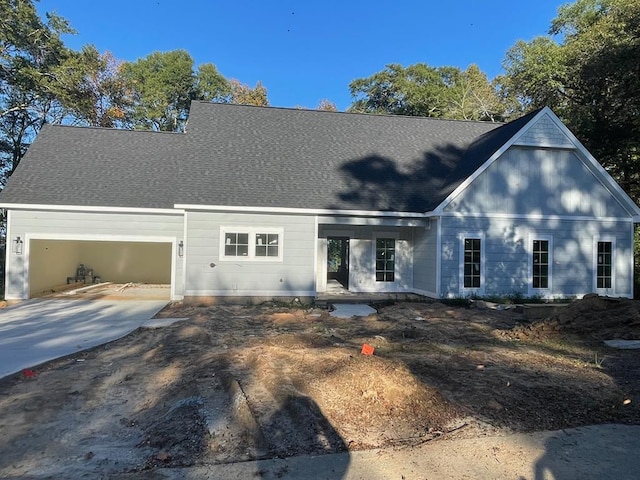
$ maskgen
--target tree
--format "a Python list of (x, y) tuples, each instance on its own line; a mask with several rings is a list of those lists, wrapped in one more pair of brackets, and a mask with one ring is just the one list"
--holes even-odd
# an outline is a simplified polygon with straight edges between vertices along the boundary
[(149, 129), (160, 131), (182, 131), (186, 121), (190, 102), (194, 96), (194, 83), (193, 60), (187, 51), (181, 50), (166, 52), (155, 52), (135, 62), (125, 63), (122, 69), (123, 78), (132, 93), (132, 108), (130, 113), (134, 128)]
[(329, 100), (327, 99), (321, 99), (316, 108), (316, 110), (323, 111), (337, 112), (338, 110), (337, 105)]
[(58, 79), (57, 86), (53, 91), (56, 97), (77, 123), (93, 126), (116, 128), (126, 128), (131, 124), (127, 114), (131, 104), (131, 92), (128, 88), (121, 74), (122, 63), (115, 59), (109, 51), (101, 55), (93, 45), (87, 45), (79, 52), (71, 52), (67, 59), (53, 70), (53, 75)]
[(194, 99), (201, 100), (223, 102), (227, 101), (232, 92), (232, 88), (231, 84), (217, 69), (213, 63), (199, 65), (195, 78), (195, 85), (194, 89), (195, 95)]
[(504, 109), (496, 90), (476, 65), (471, 65), (465, 72), (456, 67), (432, 67), (422, 62), (405, 68), (397, 64), (386, 65), (385, 69), (367, 78), (355, 79), (349, 86), (354, 101), (348, 111), (448, 118), (456, 119), (485, 120), (495, 121), (502, 118)]
[(146, 57), (131, 63), (125, 63), (122, 68), (122, 77), (132, 99), (129, 115), (135, 128), (163, 131), (183, 131), (187, 120), (191, 100), (200, 100), (263, 106), (268, 105), (267, 90), (259, 81), (254, 89), (236, 80), (227, 80), (212, 63), (202, 64), (194, 72), (194, 62), (189, 53), (183, 50), (166, 52), (155, 52)]
[[(629, 194), (636, 200), (640, 199), (640, 101), (640, 0), (578, 0), (560, 8), (557, 18), (553, 20), (549, 36), (537, 38), (530, 42), (519, 42), (507, 54), (505, 61), (506, 76), (501, 81), (511, 99), (515, 98), (523, 111), (548, 105), (561, 117)], [(559, 44), (551, 35), (563, 40)]]
[(553, 106), (558, 114), (566, 107), (567, 94), (565, 86), (567, 73), (561, 47), (550, 37), (540, 36), (529, 42), (519, 41), (507, 51), (503, 65), (506, 74), (497, 78), (506, 99), (511, 100), (510, 104), (513, 110), (512, 114), (519, 114), (546, 105)]
[(63, 18), (48, 13), (44, 22), (40, 18), (31, 0), (0, 0), (0, 157), (3, 173), (1, 181), (17, 167), (29, 143), (46, 121), (58, 121), (65, 115), (54, 93), (58, 86), (58, 79), (53, 73), (56, 67), (70, 55), (60, 38), (61, 33), (74, 33)]
[(445, 93), (447, 100), (447, 106), (443, 116), (447, 118), (470, 120), (500, 121), (504, 119), (505, 113), (505, 106), (498, 94), (495, 85), (490, 83), (485, 73), (481, 71), (477, 65), (472, 64), (465, 71), (449, 68), (448, 81), (446, 81), (447, 89)]
[(229, 103), (245, 105), (264, 106), (268, 106), (269, 104), (267, 96), (267, 91), (260, 81), (257, 82), (256, 87), (252, 88), (245, 84), (243, 84), (237, 80), (233, 79), (230, 82), (231, 86), (229, 98), (227, 100)]

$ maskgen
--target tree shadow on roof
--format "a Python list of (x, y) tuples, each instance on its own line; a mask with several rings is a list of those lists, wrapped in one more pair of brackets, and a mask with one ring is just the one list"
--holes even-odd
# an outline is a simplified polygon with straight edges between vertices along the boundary
[(401, 162), (385, 156), (372, 155), (347, 161), (340, 169), (343, 179), (344, 189), (338, 193), (335, 208), (376, 211), (415, 212), (425, 212), (431, 210), (440, 203), (447, 186), (451, 180), (450, 175), (464, 154), (465, 150), (453, 145), (449, 144), (423, 153), (423, 157), (410, 162)]

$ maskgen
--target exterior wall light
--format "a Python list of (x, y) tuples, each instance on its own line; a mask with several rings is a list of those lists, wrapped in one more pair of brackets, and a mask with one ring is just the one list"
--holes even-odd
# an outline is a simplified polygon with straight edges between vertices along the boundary
[(23, 253), (23, 245), (24, 243), (22, 239), (18, 236), (14, 241), (14, 251), (16, 255), (22, 255)]
[(178, 244), (178, 255), (179, 257), (183, 257), (184, 253), (184, 243), (181, 239)]

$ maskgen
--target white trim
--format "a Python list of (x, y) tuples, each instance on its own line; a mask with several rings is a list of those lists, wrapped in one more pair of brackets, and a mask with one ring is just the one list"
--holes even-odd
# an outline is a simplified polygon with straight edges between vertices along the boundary
[(436, 221), (436, 227), (437, 229), (436, 236), (436, 295), (438, 298), (441, 296), (442, 286), (441, 288), (442, 272), (442, 218), (437, 216)]
[(444, 217), (463, 218), (494, 218), (509, 219), (532, 220), (571, 221), (591, 221), (614, 222), (622, 222), (635, 223), (633, 216), (624, 218), (618, 217), (579, 216), (561, 215), (529, 214), (495, 213), (479, 212), (445, 212), (438, 216), (438, 218)]
[(318, 216), (314, 216), (314, 240), (313, 271), (313, 279), (314, 290), (317, 295), (319, 285), (318, 284), (318, 265), (320, 260), (319, 257), (319, 250), (318, 246), (320, 241), (319, 236), (319, 229)]
[(34, 210), (57, 211), (69, 211), (109, 213), (134, 213), (157, 214), (184, 215), (184, 210), (175, 209), (155, 208), (120, 207), (96, 206), (59, 205), (33, 204), (22, 204), (0, 203), (0, 208), (11, 210)]
[[(539, 296), (543, 298), (548, 298), (552, 295), (553, 273), (553, 235), (543, 234), (529, 233), (527, 240), (527, 244), (524, 250), (527, 252), (528, 274), (527, 278), (528, 292), (528, 297)], [(537, 240), (548, 241), (548, 288), (533, 288), (533, 242)]]
[(181, 288), (183, 295), (186, 288), (187, 278), (187, 262), (188, 254), (190, 243), (188, 237), (188, 215), (185, 211), (183, 222), (183, 231), (184, 251), (184, 255), (182, 259), (182, 277)]
[(548, 115), (551, 120), (569, 139), (575, 146), (575, 148), (582, 156), (585, 162), (589, 164), (598, 174), (597, 178), (603, 186), (609, 190), (618, 202), (634, 221), (637, 221), (640, 214), (640, 209), (622, 189), (608, 173), (564, 124), (553, 112), (549, 107), (545, 107), (516, 133), (471, 175), (468, 177), (435, 208), (431, 214), (442, 214), (445, 208), (459, 195), (479, 176), (485, 171), (537, 122), (544, 116)]
[(434, 215), (428, 211), (424, 213), (406, 212), (374, 211), (358, 210), (322, 209), (291, 208), (287, 207), (274, 207), (240, 206), (208, 205), (183, 204), (175, 204), (174, 208), (184, 210), (198, 210), (247, 213), (269, 213), (286, 214), (309, 215), (326, 215), (349, 216), (376, 217), (424, 218), (428, 218)]
[(146, 242), (151, 243), (171, 243), (176, 241), (176, 237), (172, 236), (155, 236), (129, 235), (91, 234), (79, 234), (75, 233), (71, 234), (61, 233), (29, 233), (28, 235), (30, 239), (41, 240), (65, 240), (88, 241), (103, 241), (136, 242), (142, 243)]
[[(458, 234), (459, 242), (459, 293), (464, 296), (475, 295), (484, 295), (485, 289), (486, 263), (486, 247), (485, 234), (482, 232), (462, 232)], [(480, 287), (476, 288), (464, 287), (464, 245), (465, 239), (480, 239), (481, 243), (480, 247)]]
[(369, 217), (345, 216), (319, 216), (319, 222), (321, 225), (350, 226), (368, 226), (381, 228), (394, 227), (424, 227), (432, 216), (421, 218), (391, 218)]
[[(604, 235), (602, 236), (594, 236), (592, 248), (593, 254), (593, 267), (592, 284), (593, 292), (600, 294), (598, 295), (616, 296), (615, 286), (616, 284), (616, 259), (617, 255), (616, 248), (616, 238), (613, 236)], [(600, 242), (611, 242), (611, 288), (597, 288), (597, 270), (598, 264), (597, 259), (598, 255), (597, 248)], [(633, 285), (633, 275), (630, 279)]]
[[(280, 227), (266, 227), (226, 226), (220, 226), (219, 259), (222, 262), (283, 262), (284, 258), (284, 229)], [(248, 256), (225, 256), (225, 235), (228, 233), (248, 234)], [(278, 256), (256, 256), (256, 234), (278, 234)]]
[(37, 240), (85, 241), (127, 242), (144, 243), (171, 243), (171, 283), (170, 292), (171, 300), (178, 300), (182, 298), (175, 293), (176, 275), (176, 267), (177, 241), (176, 237), (148, 236), (132, 235), (134, 236), (120, 235), (73, 234), (33, 233), (25, 233), (25, 242), (23, 254), (24, 258), (23, 294), (25, 299), (30, 297), (30, 291), (29, 287), (30, 279), (30, 240)]

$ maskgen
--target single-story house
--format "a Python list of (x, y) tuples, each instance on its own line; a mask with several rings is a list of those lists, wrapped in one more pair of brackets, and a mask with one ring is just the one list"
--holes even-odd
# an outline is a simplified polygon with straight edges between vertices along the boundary
[(0, 208), (7, 209), (6, 299), (25, 299), (73, 277), (80, 263), (97, 273), (103, 281), (171, 284), (172, 299), (216, 301), (228, 297), (312, 299), (334, 285), (353, 292), (410, 292), (432, 297), (457, 297), (519, 294), (549, 298), (579, 296), (592, 292), (623, 297), (633, 296), (633, 228), (640, 218), (639, 208), (549, 108), (540, 109), (507, 124), (395, 116), (369, 115), (193, 102), (186, 134), (45, 125), (0, 196)]

